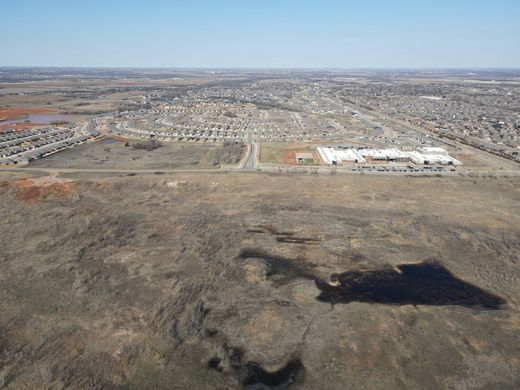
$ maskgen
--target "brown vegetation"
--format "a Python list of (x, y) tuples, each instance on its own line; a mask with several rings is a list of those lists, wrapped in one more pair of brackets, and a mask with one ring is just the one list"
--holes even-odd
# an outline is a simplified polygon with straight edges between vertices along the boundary
[[(518, 179), (404, 177), (328, 175), (218, 174), (185, 174), (96, 179), (77, 172), (72, 183), (55, 176), (10, 180), (0, 187), (0, 381), (6, 388), (136, 389), (157, 388), (236, 389), (270, 384), (298, 389), (386, 388), (473, 388), (480, 383), (492, 388), (518, 388), (520, 375), (518, 329), (520, 231), (518, 221)], [(455, 305), (369, 303), (358, 300), (335, 305), (317, 299), (320, 293), (313, 279), (327, 280), (334, 273), (380, 270), (394, 274), (396, 265), (435, 260), (456, 277), (506, 299), (507, 307), (490, 311)]]
[(215, 166), (222, 164), (235, 164), (239, 162), (241, 158), (243, 149), (244, 146), (242, 142), (237, 142), (225, 140), (221, 148), (211, 150), (208, 156), (208, 160)]
[(147, 141), (132, 143), (131, 146), (135, 149), (144, 149), (142, 150), (152, 151), (157, 149), (163, 146), (163, 144), (155, 139), (150, 139), (152, 140)]

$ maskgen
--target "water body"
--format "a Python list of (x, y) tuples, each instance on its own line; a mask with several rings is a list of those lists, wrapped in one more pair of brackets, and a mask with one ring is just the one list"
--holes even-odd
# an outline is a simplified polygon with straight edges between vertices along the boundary
[(353, 271), (331, 275), (331, 283), (315, 280), (316, 286), (321, 290), (318, 300), (334, 303), (364, 302), (401, 305), (455, 305), (472, 308), (497, 310), (503, 308), (506, 303), (502, 298), (457, 278), (441, 265), (434, 262), (400, 265), (395, 269), (387, 269), (361, 272)]
[(285, 389), (296, 380), (298, 373), (303, 369), (303, 365), (299, 359), (292, 359), (285, 366), (278, 370), (273, 372), (269, 372), (264, 369), (256, 362), (248, 362), (247, 366), (248, 372), (247, 376), (244, 382), (245, 389), (250, 390), (266, 390)]
[(28, 114), (18, 118), (2, 121), (1, 120), (0, 125), (10, 125), (23, 123), (46, 124), (51, 124), (52, 122), (63, 121), (67, 121), (69, 116), (58, 114)]

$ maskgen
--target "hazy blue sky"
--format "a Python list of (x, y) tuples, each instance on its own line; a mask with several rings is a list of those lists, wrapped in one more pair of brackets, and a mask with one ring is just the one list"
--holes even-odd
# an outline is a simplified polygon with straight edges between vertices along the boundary
[(370, 1), (302, 0), (185, 0), (181, 1), (153, 0), (0, 0), (0, 66), (32, 65), (69, 66), (230, 67), (520, 67), (520, 0), (439, 0), (435, 1), (405, 0)]

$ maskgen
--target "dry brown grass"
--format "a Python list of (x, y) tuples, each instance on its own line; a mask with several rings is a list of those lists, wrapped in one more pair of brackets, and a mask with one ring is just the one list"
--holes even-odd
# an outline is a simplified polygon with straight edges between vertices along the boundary
[[(130, 384), (142, 389), (151, 383), (158, 388), (240, 388), (249, 360), (271, 369), (282, 366), (295, 355), (300, 356), (305, 369), (298, 387), (303, 389), (332, 388), (426, 388), (473, 385), (483, 369), (482, 380), (495, 388), (510, 385), (518, 375), (519, 279), (518, 179), (428, 178), (335, 175), (203, 174), (93, 178), (84, 174), (68, 174), (73, 183), (56, 176), (19, 178), (5, 171), (4, 185), (0, 187), (0, 338), (2, 370), (7, 388), (116, 388)], [(332, 273), (353, 270), (369, 270), (433, 257), (462, 279), (505, 297), (508, 309), (483, 313), (464, 307), (396, 306), (356, 302), (333, 306), (315, 299), (320, 290), (299, 270), (303, 267), (327, 281)], [(244, 247), (278, 256), (278, 261), (265, 257), (244, 259), (239, 256)], [(280, 233), (294, 237), (313, 237), (318, 244), (279, 242)], [(217, 355), (222, 371), (207, 367), (207, 362)], [(268, 229), (247, 230), (259, 226), (273, 227)], [(238, 361), (233, 351), (242, 351)]]

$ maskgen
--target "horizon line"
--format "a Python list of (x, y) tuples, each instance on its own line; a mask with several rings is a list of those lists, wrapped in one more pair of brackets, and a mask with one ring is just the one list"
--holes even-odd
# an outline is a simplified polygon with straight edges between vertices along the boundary
[(48, 69), (142, 69), (165, 70), (334, 70), (332, 71), (341, 70), (520, 70), (520, 66), (452, 66), (441, 67), (433, 66), (375, 66), (353, 67), (312, 67), (266, 66), (251, 67), (243, 66), (186, 66), (94, 66), (88, 65), (77, 66), (73, 65), (69, 66), (57, 65), (0, 65), (0, 69), (18, 69), (22, 68), (29, 69), (39, 68)]

